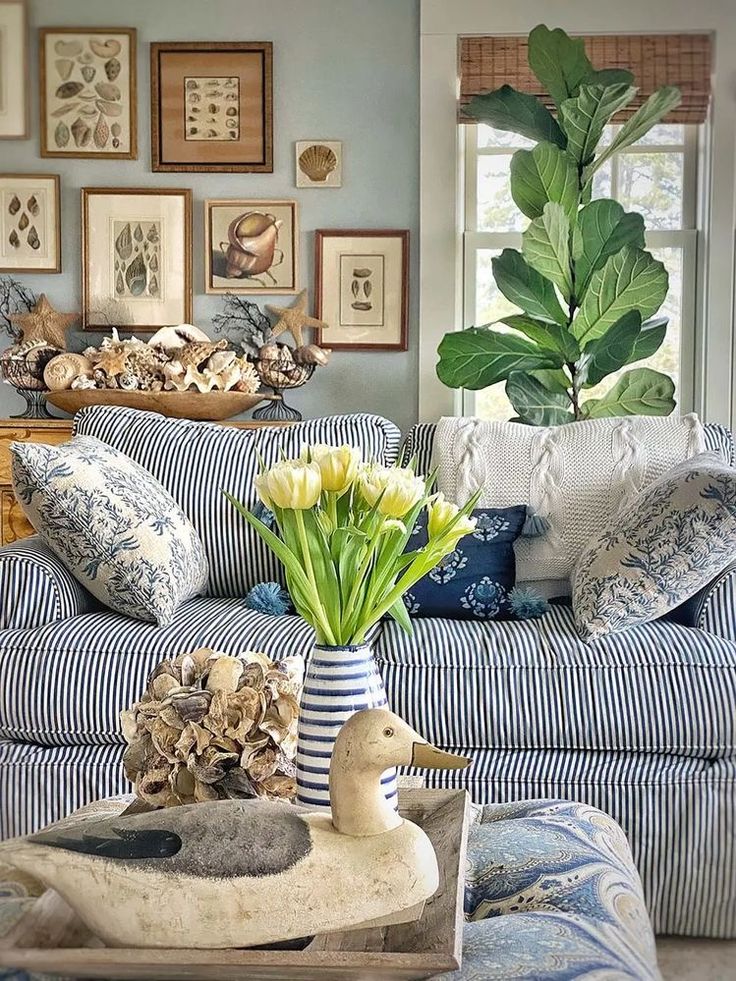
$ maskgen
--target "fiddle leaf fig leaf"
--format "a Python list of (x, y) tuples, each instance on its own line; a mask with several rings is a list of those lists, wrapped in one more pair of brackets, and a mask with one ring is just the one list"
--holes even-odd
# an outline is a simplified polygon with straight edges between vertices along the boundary
[(520, 92), (507, 84), (496, 90), (475, 96), (464, 109), (466, 114), (499, 130), (516, 133), (536, 142), (550, 142), (564, 149), (567, 139), (555, 118), (537, 97)]
[(566, 327), (537, 320), (524, 314), (506, 316), (501, 322), (523, 334), (544, 349), (560, 355), (565, 363), (575, 362), (580, 356), (580, 348), (576, 340)]
[(585, 84), (592, 85), (596, 85), (609, 86), (617, 84), (634, 85), (634, 76), (630, 71), (623, 69), (603, 69), (592, 71), (585, 79)]
[(667, 317), (658, 317), (644, 322), (641, 326), (641, 330), (635, 341), (631, 354), (626, 363), (628, 364), (651, 357), (659, 348), (664, 340), (669, 320)]
[(652, 315), (657, 311), (666, 297), (668, 286), (668, 275), (664, 265), (647, 252), (627, 245), (616, 254), (608, 258), (604, 266), (593, 273), (580, 309), (571, 326), (572, 334), (585, 346), (588, 342), (604, 335), (628, 310), (637, 309), (642, 319)]
[(602, 398), (589, 400), (581, 406), (584, 418), (605, 418), (629, 415), (649, 415), (662, 416), (669, 415), (674, 409), (676, 405), (674, 398), (675, 385), (672, 379), (661, 373), (648, 368), (637, 368), (625, 373)]
[(573, 288), (571, 271), (569, 238), (570, 234), (570, 223), (561, 205), (554, 202), (548, 202), (544, 207), (542, 216), (533, 220), (522, 235), (522, 255), (529, 265), (559, 288), (565, 300), (569, 302)]
[(581, 83), (593, 72), (593, 68), (586, 54), (583, 38), (572, 39), (560, 27), (550, 31), (543, 23), (531, 30), (528, 41), (528, 61), (532, 70), (558, 107), (567, 99), (575, 96)]
[(557, 297), (552, 282), (544, 277), (535, 269), (529, 265), (518, 251), (511, 249), (504, 249), (500, 255), (492, 259), (492, 270), (497, 287), (506, 298), (532, 317), (564, 326), (567, 319)]
[(585, 380), (584, 387), (594, 387), (608, 375), (618, 370), (629, 362), (637, 338), (641, 332), (642, 322), (638, 310), (632, 309), (625, 314), (602, 336), (588, 343), (584, 350), (579, 369)]
[(640, 213), (626, 212), (619, 203), (611, 199), (597, 199), (584, 207), (578, 212), (573, 234), (572, 250), (575, 263), (575, 288), (578, 301), (583, 299), (591, 274), (603, 266), (609, 257), (617, 253), (627, 244), (643, 250), (645, 244), (644, 231), (644, 221)]
[(587, 165), (592, 160), (605, 127), (614, 114), (629, 103), (636, 92), (636, 88), (626, 84), (619, 84), (608, 86), (583, 84), (577, 96), (563, 102), (560, 109), (561, 120), (567, 139), (567, 152), (581, 165)]
[(512, 371), (542, 368), (558, 368), (561, 363), (560, 357), (552, 352), (543, 350), (527, 339), (511, 333), (504, 333), (482, 328), (470, 328), (466, 330), (447, 333), (441, 341), (438, 350), (440, 359), (436, 368), (439, 379), (450, 388), (481, 389), (506, 379)]
[(542, 216), (545, 204), (549, 201), (559, 203), (569, 219), (576, 213), (579, 201), (579, 187), (578, 170), (572, 157), (555, 145), (546, 142), (539, 144), (531, 150), (519, 150), (513, 155), (510, 168), (511, 178), (511, 192), (514, 202), (527, 217), (534, 219)]
[(521, 420), (530, 424), (540, 426), (551, 426), (573, 421), (570, 399), (566, 392), (553, 391), (548, 388), (537, 378), (525, 372), (515, 371), (509, 376), (506, 385), (506, 394)]
[(634, 114), (631, 118), (626, 121), (609, 145), (589, 166), (586, 170), (586, 183), (589, 183), (593, 175), (611, 156), (638, 141), (662, 118), (681, 102), (681, 91), (675, 86), (665, 86), (655, 91)]

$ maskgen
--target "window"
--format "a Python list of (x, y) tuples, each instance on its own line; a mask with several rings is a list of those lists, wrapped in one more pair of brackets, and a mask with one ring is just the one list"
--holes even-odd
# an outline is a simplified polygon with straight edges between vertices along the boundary
[[(645, 364), (668, 373), (676, 383), (676, 398), (682, 411), (693, 409), (696, 256), (697, 126), (658, 124), (640, 142), (617, 155), (595, 174), (593, 197), (615, 197), (626, 209), (639, 211), (645, 219), (647, 248), (667, 267), (670, 279), (668, 296), (660, 312), (670, 318), (664, 345)], [(510, 195), (509, 168), (514, 151), (534, 145), (515, 134), (501, 132), (484, 125), (463, 126), (465, 146), (465, 188), (464, 285), (463, 309), (465, 326), (481, 325), (493, 322), (515, 309), (497, 289), (492, 274), (491, 259), (505, 248), (521, 248), (521, 233), (530, 221), (516, 207)], [(464, 392), (463, 412), (488, 418), (507, 419), (516, 415), (505, 394), (503, 382), (479, 392)], [(614, 376), (607, 377), (598, 389), (588, 390), (587, 397), (597, 397), (611, 386)], [(610, 140), (616, 128), (611, 126), (603, 139)]]

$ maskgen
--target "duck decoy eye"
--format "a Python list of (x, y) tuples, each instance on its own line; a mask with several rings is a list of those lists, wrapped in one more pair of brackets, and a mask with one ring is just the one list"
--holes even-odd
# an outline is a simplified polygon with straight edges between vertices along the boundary
[(394, 734), (394, 729), (390, 727), (386, 727), (383, 732), (383, 735), (388, 738), (392, 737)]

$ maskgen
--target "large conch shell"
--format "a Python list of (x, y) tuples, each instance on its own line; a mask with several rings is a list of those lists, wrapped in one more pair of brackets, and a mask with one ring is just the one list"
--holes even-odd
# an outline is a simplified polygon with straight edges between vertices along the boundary
[(226, 254), (227, 264), (226, 273), (227, 277), (256, 276), (283, 262), (283, 252), (279, 250), (279, 255), (276, 259), (276, 246), (279, 230), (284, 222), (270, 214), (254, 211), (239, 216), (232, 221), (228, 229), (228, 243), (220, 243), (220, 249)]
[(177, 326), (169, 326), (161, 328), (148, 339), (148, 346), (160, 346), (167, 350), (179, 348), (194, 342), (209, 342), (210, 338), (202, 329), (190, 324), (182, 324)]
[(337, 157), (332, 149), (322, 144), (313, 144), (305, 149), (299, 156), (299, 168), (310, 180), (316, 183), (324, 183), (337, 166)]
[(88, 358), (81, 354), (71, 353), (63, 353), (51, 359), (46, 366), (44, 372), (44, 381), (49, 391), (60, 391), (70, 389), (74, 380), (79, 376), (92, 377), (92, 364)]

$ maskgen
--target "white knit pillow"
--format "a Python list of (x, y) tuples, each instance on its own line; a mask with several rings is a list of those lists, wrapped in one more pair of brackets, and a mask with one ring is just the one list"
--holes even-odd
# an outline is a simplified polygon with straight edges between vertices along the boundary
[(462, 504), (479, 488), (483, 488), (478, 507), (506, 507), (527, 503), (533, 512), (549, 521), (549, 531), (540, 537), (517, 539), (517, 581), (568, 580), (580, 553), (590, 537), (632, 497), (677, 464), (704, 450), (704, 430), (696, 415), (677, 417), (633, 417), (592, 420), (547, 428), (469, 418), (445, 417), (439, 422), (434, 443), (434, 463), (438, 468), (438, 488), (450, 499)]

